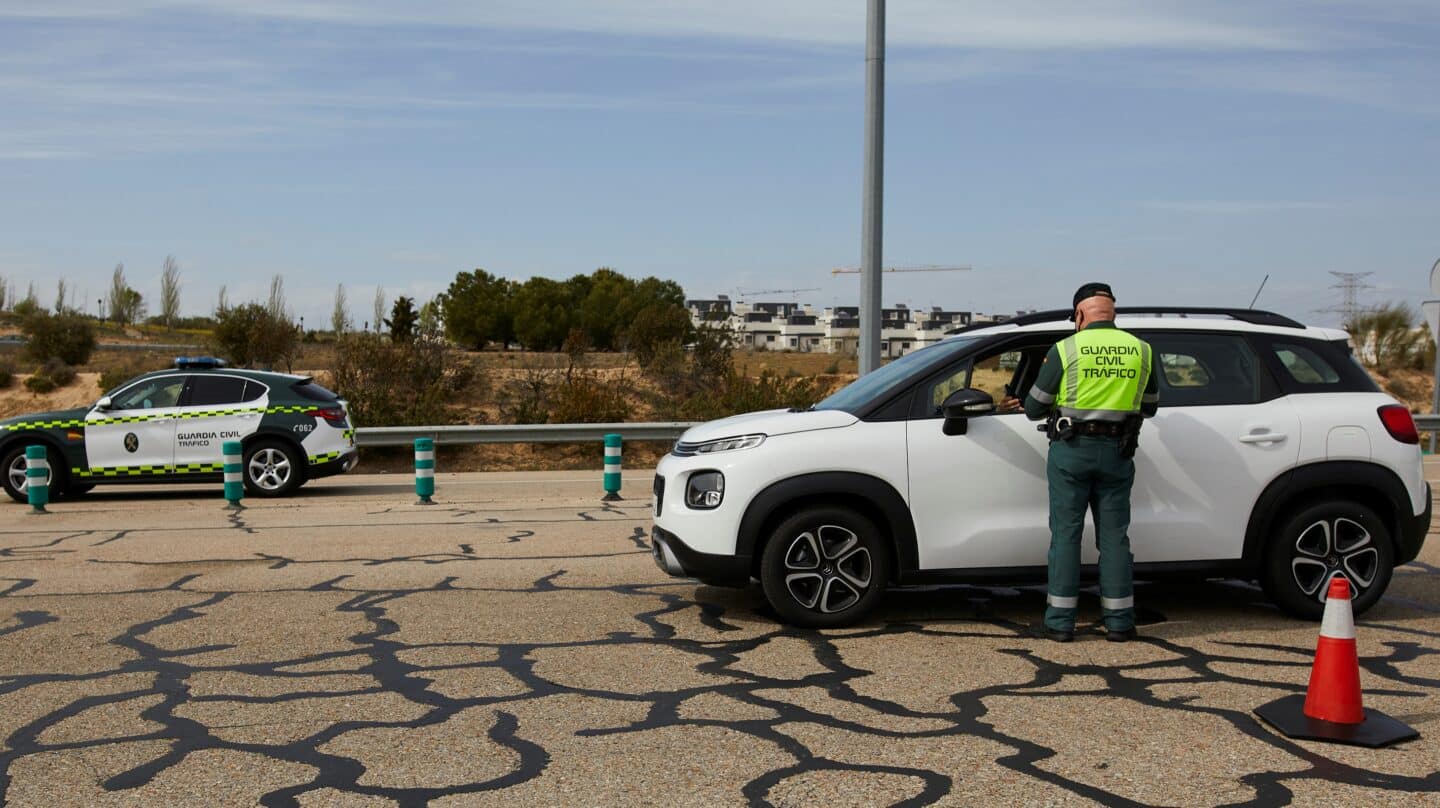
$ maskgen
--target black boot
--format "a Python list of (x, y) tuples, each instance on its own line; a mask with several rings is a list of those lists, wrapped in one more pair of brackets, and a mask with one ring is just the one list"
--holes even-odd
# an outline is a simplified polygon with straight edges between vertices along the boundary
[(1028, 627), (1026, 631), (1026, 635), (1033, 638), (1051, 640), (1057, 642), (1066, 643), (1071, 642), (1074, 638), (1074, 631), (1064, 631), (1052, 629), (1043, 623), (1038, 623)]

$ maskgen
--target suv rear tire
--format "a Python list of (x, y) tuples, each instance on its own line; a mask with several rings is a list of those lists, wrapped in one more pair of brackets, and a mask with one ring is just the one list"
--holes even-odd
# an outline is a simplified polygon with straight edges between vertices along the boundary
[(1289, 614), (1315, 621), (1322, 616), (1328, 582), (1334, 575), (1343, 575), (1350, 581), (1353, 614), (1361, 614), (1379, 600), (1390, 580), (1394, 563), (1394, 547), (1389, 531), (1378, 515), (1370, 508), (1357, 502), (1339, 500), (1313, 504), (1302, 508), (1285, 520), (1267, 553), (1261, 583), (1268, 597)]
[(761, 557), (760, 580), (767, 600), (787, 623), (808, 628), (837, 628), (852, 625), (865, 618), (876, 607), (890, 579), (891, 559), (888, 544), (872, 520), (851, 509), (835, 506), (808, 507), (784, 519), (769, 536)]

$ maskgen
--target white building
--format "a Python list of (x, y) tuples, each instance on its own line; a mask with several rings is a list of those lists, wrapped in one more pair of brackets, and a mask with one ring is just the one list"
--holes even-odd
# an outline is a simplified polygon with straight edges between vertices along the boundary
[[(858, 353), (860, 334), (859, 306), (827, 307), (818, 311), (810, 305), (787, 302), (755, 302), (733, 301), (723, 294), (714, 299), (687, 300), (693, 321), (698, 325), (704, 322), (724, 324), (732, 330), (740, 347), (755, 350), (782, 350), (839, 354)], [(899, 304), (882, 310), (881, 355), (885, 358), (895, 358), (939, 341), (950, 331), (973, 324), (1004, 321), (1007, 315), (987, 315), (965, 311), (948, 311), (936, 306), (926, 312)]]

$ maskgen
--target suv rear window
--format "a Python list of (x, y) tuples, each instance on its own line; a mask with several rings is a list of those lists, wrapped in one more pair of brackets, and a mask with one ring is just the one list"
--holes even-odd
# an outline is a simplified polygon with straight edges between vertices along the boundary
[(340, 396), (312, 381), (305, 381), (292, 386), (292, 390), (301, 397), (314, 401), (328, 403), (337, 401)]
[(1323, 392), (1377, 392), (1379, 388), (1364, 369), (1354, 359), (1347, 344), (1343, 342), (1332, 342), (1289, 340), (1282, 338), (1267, 339), (1267, 351), (1272, 367), (1286, 393)]

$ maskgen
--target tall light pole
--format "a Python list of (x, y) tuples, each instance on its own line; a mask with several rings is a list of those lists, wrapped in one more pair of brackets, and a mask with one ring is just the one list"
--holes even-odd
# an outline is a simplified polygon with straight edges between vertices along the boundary
[(885, 0), (869, 0), (866, 53), (866, 94), (864, 148), (864, 181), (862, 223), (859, 371), (862, 376), (880, 366), (881, 321), (883, 190), (884, 90), (885, 24)]
[[(1422, 308), (1430, 328), (1432, 338), (1437, 346), (1434, 364), (1434, 380), (1432, 414), (1440, 414), (1440, 299), (1432, 299), (1422, 302)], [(1430, 275), (1430, 283), (1432, 294), (1440, 298), (1440, 259), (1432, 267)], [(1429, 447), (1432, 454), (1436, 451), (1436, 432), (1431, 432), (1429, 436)]]

